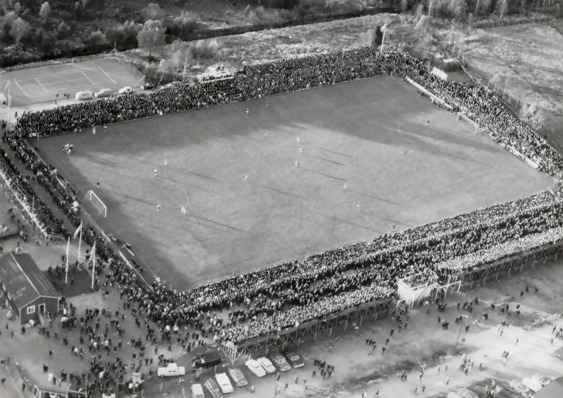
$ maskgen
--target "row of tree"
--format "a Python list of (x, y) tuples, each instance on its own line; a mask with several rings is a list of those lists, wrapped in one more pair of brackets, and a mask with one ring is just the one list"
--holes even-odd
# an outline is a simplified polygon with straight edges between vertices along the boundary
[[(98, 53), (116, 47), (121, 50), (137, 47), (147, 49), (150, 55), (156, 46), (179, 39), (188, 40), (206, 37), (216, 34), (227, 34), (238, 33), (238, 29), (215, 31), (207, 28), (204, 21), (186, 10), (173, 16), (156, 3), (151, 3), (134, 14), (124, 12), (124, 16), (132, 16), (129, 20), (105, 22), (105, 18), (94, 20), (96, 12), (110, 12), (104, 0), (81, 0), (73, 3), (65, 0), (38, 1), (30, 0), (0, 0), (0, 67), (47, 58)], [(501, 18), (510, 13), (520, 13), (540, 7), (552, 7), (563, 0), (421, 0), (365, 0), (361, 2), (336, 2), (329, 0), (293, 0), (289, 1), (261, 0), (239, 0), (235, 3), (254, 3), (259, 7), (245, 10), (251, 17), (248, 22), (257, 28), (272, 27), (283, 25), (288, 21), (300, 19), (308, 23), (320, 18), (323, 11), (330, 10), (329, 16), (350, 11), (351, 7), (363, 7), (367, 10), (376, 3), (403, 12), (411, 12), (445, 18), (453, 18), (463, 21), (469, 16), (485, 17), (494, 14)], [(273, 12), (262, 6), (289, 8), (293, 7), (291, 11)], [(241, 32), (251, 29), (244, 23), (241, 27)]]

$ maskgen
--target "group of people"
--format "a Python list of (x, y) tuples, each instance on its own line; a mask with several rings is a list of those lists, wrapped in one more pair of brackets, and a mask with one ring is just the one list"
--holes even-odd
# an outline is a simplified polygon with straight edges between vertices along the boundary
[[(37, 222), (47, 234), (55, 235), (64, 234), (66, 231), (62, 221), (57, 218), (43, 201), (36, 193), (33, 188), (33, 182), (36, 179), (29, 176), (25, 176), (20, 173), (17, 167), (7, 153), (0, 147), (0, 168), (3, 175), (2, 184), (9, 185), (11, 192), (16, 196), (15, 200), (21, 202), (30, 212), (26, 218), (32, 217), (36, 219), (29, 222)], [(25, 161), (18, 153), (14, 153), (16, 160)]]
[[(141, 311), (163, 329), (187, 325), (197, 327), (217, 341), (238, 343), (319, 320), (362, 304), (379, 302), (384, 308), (396, 294), (398, 279), (417, 277), (421, 283), (427, 278), (444, 283), (460, 274), (498, 258), (508, 256), (561, 239), (563, 231), (563, 204), (559, 192), (544, 192), (526, 198), (501, 204), (401, 232), (386, 234), (368, 242), (361, 242), (254, 272), (233, 277), (183, 292), (173, 290), (158, 279), (149, 287), (127, 266), (95, 229), (88, 225), (83, 228), (83, 239), (92, 246), (96, 240), (98, 257), (106, 264), (110, 284), (119, 288), (125, 301), (138, 304)], [(498, 142), (515, 149), (539, 165), (539, 169), (554, 176), (561, 176), (562, 158), (546, 142), (504, 108), (497, 98), (485, 88), (474, 85), (442, 81), (431, 74), (426, 64), (406, 54), (391, 51), (381, 54), (369, 47), (245, 67), (231, 79), (201, 83), (176, 83), (150, 93), (132, 93), (110, 99), (67, 106), (22, 115), (15, 127), (3, 137), (15, 154), (32, 172), (75, 227), (81, 223), (80, 213), (73, 206), (77, 195), (55, 169), (41, 160), (25, 138), (46, 136), (114, 122), (208, 106), (215, 104), (247, 99), (376, 75), (392, 74), (401, 77), (409, 76), (479, 123)], [(60, 233), (65, 228), (39, 200), (36, 207), (43, 222)], [(1, 167), (9, 171), (12, 179), (26, 186), (7, 157), (3, 155)]]

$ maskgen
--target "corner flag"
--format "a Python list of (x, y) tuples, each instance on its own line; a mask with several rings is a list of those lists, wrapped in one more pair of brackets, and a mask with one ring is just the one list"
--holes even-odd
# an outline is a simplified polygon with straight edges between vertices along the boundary
[(65, 277), (65, 284), (69, 283), (68, 282), (69, 261), (70, 243), (70, 237), (68, 237), (66, 251), (66, 258)]
[(80, 233), (81, 233), (83, 225), (82, 222), (81, 222), (79, 226), (77, 228), (73, 236), (73, 239), (76, 239), (79, 234)]
[(92, 291), (94, 288), (95, 280), (95, 276), (96, 258), (96, 251), (95, 253), (96, 247), (96, 243), (98, 242), (95, 242), (92, 248), (92, 280), (91, 285)]

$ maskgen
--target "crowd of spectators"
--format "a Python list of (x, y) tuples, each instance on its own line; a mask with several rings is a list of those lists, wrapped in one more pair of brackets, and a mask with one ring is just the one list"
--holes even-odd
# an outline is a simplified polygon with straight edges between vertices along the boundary
[[(233, 277), (184, 292), (170, 290), (164, 281), (157, 280), (148, 287), (113, 251), (109, 245), (94, 228), (86, 225), (83, 237), (91, 246), (96, 240), (98, 253), (111, 275), (111, 283), (119, 288), (124, 299), (138, 304), (141, 311), (164, 330), (176, 325), (196, 327), (214, 336), (216, 340), (238, 343), (330, 316), (365, 303), (376, 302), (387, 303), (396, 293), (397, 281), (402, 278), (434, 276), (442, 283), (498, 258), (514, 255), (560, 239), (563, 228), (563, 198), (558, 192), (544, 192), (526, 198), (490, 207), (398, 233), (386, 234), (368, 242), (361, 242), (254, 272)], [(407, 76), (427, 88), (475, 121), (498, 142), (517, 151), (539, 165), (539, 169), (558, 178), (562, 175), (562, 157), (530, 128), (512, 115), (491, 92), (481, 86), (443, 81), (431, 74), (426, 64), (406, 54), (395, 52), (379, 53), (367, 47), (343, 52), (311, 56), (246, 67), (230, 79), (200, 83), (176, 83), (150, 93), (128, 94), (110, 99), (67, 106), (23, 115), (13, 130), (3, 136), (17, 156), (33, 173), (74, 226), (80, 225), (80, 214), (72, 208), (76, 195), (56, 170), (43, 162), (25, 139), (52, 135), (110, 123), (194, 109), (237, 100), (242, 100), (378, 75)]]
[[(10, 189), (17, 198), (15, 200), (20, 200), (29, 211), (28, 218), (32, 217), (35, 219), (30, 221), (37, 224), (39, 228), (47, 234), (54, 235), (62, 235), (66, 233), (63, 223), (55, 217), (49, 208), (33, 190), (31, 178), (24, 177), (19, 171), (7, 153), (0, 147), (0, 168), (3, 175), (3, 179), (2, 183), (8, 185)], [(15, 156), (17, 160), (25, 161), (16, 152)]]

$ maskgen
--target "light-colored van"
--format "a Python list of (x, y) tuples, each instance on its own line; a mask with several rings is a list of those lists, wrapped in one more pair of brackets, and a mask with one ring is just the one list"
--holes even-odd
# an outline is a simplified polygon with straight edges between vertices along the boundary
[(205, 382), (205, 386), (210, 393), (213, 397), (214, 398), (222, 398), (223, 396), (221, 391), (217, 383), (214, 379), (210, 378)]
[(215, 378), (223, 394), (233, 393), (234, 389), (226, 373), (220, 373), (215, 375)]
[(78, 100), (89, 100), (94, 98), (91, 90), (83, 90), (85, 91), (80, 91), (75, 94), (75, 99)]
[(193, 384), (191, 387), (192, 397), (195, 398), (205, 398), (205, 396), (202, 385), (200, 384)]

